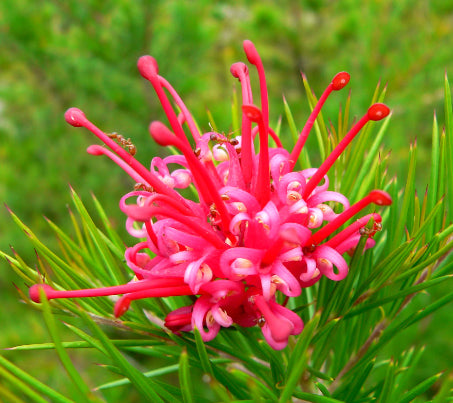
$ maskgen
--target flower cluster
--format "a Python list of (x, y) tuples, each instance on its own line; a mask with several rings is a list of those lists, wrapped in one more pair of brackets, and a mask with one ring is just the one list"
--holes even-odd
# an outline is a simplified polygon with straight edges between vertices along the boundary
[[(330, 93), (342, 89), (349, 82), (349, 73), (338, 73), (320, 98), (291, 152), (284, 149), (278, 137), (269, 125), (268, 95), (262, 62), (252, 42), (244, 41), (244, 49), (248, 60), (257, 70), (260, 87), (260, 109), (253, 104), (248, 66), (241, 62), (231, 66), (231, 74), (240, 81), (242, 92), (242, 122), (240, 136), (234, 137), (212, 131), (202, 134), (180, 97), (166, 80), (159, 75), (156, 61), (150, 56), (142, 56), (138, 62), (139, 72), (152, 84), (167, 116), (171, 129), (160, 122), (152, 122), (149, 128), (152, 137), (159, 145), (175, 147), (181, 154), (152, 160), (149, 170), (132, 157), (136, 150), (128, 140), (105, 134), (86, 118), (83, 112), (75, 108), (68, 109), (64, 117), (72, 126), (83, 126), (96, 135), (108, 148), (94, 144), (87, 151), (94, 155), (106, 155), (124, 169), (137, 183), (135, 190), (125, 195), (120, 202), (121, 209), (127, 216), (126, 227), (130, 234), (141, 240), (125, 252), (126, 262), (135, 274), (134, 280), (125, 285), (93, 289), (62, 291), (41, 283), (30, 287), (30, 298), (39, 303), (41, 290), (49, 299), (122, 294), (115, 304), (114, 313), (118, 317), (125, 313), (134, 299), (183, 295), (196, 296), (194, 304), (171, 311), (165, 319), (165, 326), (173, 332), (188, 331), (196, 327), (205, 341), (212, 340), (222, 327), (237, 325), (247, 327), (259, 325), (268, 344), (275, 349), (284, 349), (290, 335), (297, 335), (303, 330), (303, 323), (300, 317), (286, 306), (289, 297), (300, 296), (302, 288), (312, 286), (324, 276), (333, 281), (343, 280), (348, 273), (348, 264), (342, 255), (356, 247), (360, 237), (367, 234), (366, 249), (374, 245), (373, 234), (380, 229), (381, 217), (376, 213), (365, 215), (338, 232), (345, 223), (370, 204), (389, 205), (392, 199), (386, 192), (373, 190), (363, 199), (352, 205), (344, 195), (330, 190), (327, 172), (346, 147), (369, 120), (377, 121), (389, 115), (388, 106), (375, 103), (352, 128), (319, 168), (309, 168), (298, 172), (294, 168), (316, 118)], [(198, 202), (185, 198), (176, 190), (193, 186), (199, 194)], [(373, 222), (374, 229), (363, 231), (368, 222)]]

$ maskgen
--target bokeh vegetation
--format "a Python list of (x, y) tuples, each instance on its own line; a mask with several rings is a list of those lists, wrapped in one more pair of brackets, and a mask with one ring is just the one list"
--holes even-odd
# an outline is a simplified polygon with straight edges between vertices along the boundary
[[(203, 128), (208, 129), (207, 109), (211, 112), (219, 129), (228, 132), (231, 128), (230, 107), (234, 82), (227, 67), (237, 60), (244, 60), (241, 46), (243, 38), (253, 40), (263, 59), (269, 82), (272, 119), (276, 121), (283, 112), (282, 94), (286, 98), (299, 127), (304, 123), (309, 111), (299, 71), (306, 74), (315, 92), (319, 94), (335, 73), (344, 69), (350, 73), (353, 91), (352, 116), (362, 113), (368, 106), (377, 82), (388, 83), (386, 101), (394, 111), (385, 142), (392, 151), (389, 170), (404, 178), (409, 144), (417, 138), (419, 168), (429, 164), (433, 109), (443, 116), (443, 72), (453, 75), (452, 39), (453, 35), (453, 5), (440, 0), (428, 2), (377, 0), (363, 3), (357, 0), (335, 1), (247, 1), (225, 2), (168, 0), (164, 1), (51, 1), (3, 0), (0, 5), (0, 198), (46, 241), (54, 242), (43, 215), (65, 228), (70, 224), (65, 205), (70, 202), (68, 183), (72, 184), (83, 200), (89, 200), (91, 191), (96, 194), (126, 243), (129, 239), (122, 229), (124, 219), (117, 206), (119, 197), (130, 189), (130, 183), (122, 172), (105, 159), (89, 156), (83, 151), (94, 140), (80, 131), (75, 131), (64, 122), (63, 113), (70, 105), (79, 107), (102, 128), (131, 137), (138, 150), (137, 156), (144, 163), (159, 151), (146, 133), (150, 119), (165, 119), (150, 87), (138, 74), (135, 63), (142, 54), (152, 54), (159, 62), (161, 72), (177, 89)], [(19, 281), (3, 263), (0, 285), (2, 298), (0, 347), (47, 340), (41, 316), (20, 305), (12, 283)], [(445, 309), (395, 342), (428, 346), (416, 376), (424, 377), (452, 366), (451, 314)], [(7, 250), (10, 243), (32, 262), (36, 257), (4, 208), (0, 213), (0, 250)], [(58, 384), (58, 364), (45, 363), (43, 377), (53, 385)], [(324, 116), (336, 120), (338, 104), (346, 101), (343, 93), (326, 105)], [(422, 195), (428, 182), (428, 170), (418, 169), (417, 185)], [(421, 308), (430, 299), (428, 294), (415, 301)], [(26, 364), (34, 368), (42, 364), (37, 356)]]

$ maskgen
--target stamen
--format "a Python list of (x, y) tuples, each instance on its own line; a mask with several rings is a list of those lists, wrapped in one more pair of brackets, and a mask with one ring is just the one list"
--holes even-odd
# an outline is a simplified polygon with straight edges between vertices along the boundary
[(229, 246), (220, 239), (215, 231), (209, 226), (199, 220), (194, 221), (194, 216), (188, 216), (167, 208), (161, 207), (149, 206), (143, 207), (137, 212), (137, 206), (122, 205), (121, 208), (124, 213), (136, 221), (144, 221), (145, 223), (153, 216), (159, 216), (171, 218), (179, 222), (198, 234), (218, 249), (227, 249)]
[(151, 83), (157, 95), (175, 135), (186, 145), (190, 145), (186, 137), (182, 127), (178, 120), (177, 116), (172, 107), (162, 87), (162, 85), (158, 75), (158, 65), (154, 58), (150, 56), (141, 56), (137, 62), (137, 66), (142, 76)]
[(316, 245), (326, 238), (357, 213), (365, 208), (370, 204), (373, 203), (377, 205), (390, 205), (392, 201), (391, 197), (386, 192), (379, 190), (372, 190), (367, 196), (344, 211), (333, 220), (318, 231), (307, 240), (306, 245)]
[(338, 158), (354, 138), (358, 134), (365, 124), (371, 120), (376, 121), (383, 119), (389, 114), (390, 110), (385, 104), (377, 103), (370, 107), (365, 115), (355, 124), (326, 159), (311, 178), (304, 189), (303, 197), (305, 200), (309, 196)]
[(138, 183), (142, 183), (146, 185), (149, 185), (147, 181), (133, 169), (128, 164), (115, 154), (111, 151), (99, 145), (92, 145), (87, 148), (87, 152), (92, 155), (98, 156), (102, 155), (106, 155), (108, 157), (124, 170), (134, 181)]
[(149, 220), (145, 222), (145, 226), (147, 234), (148, 234), (149, 238), (153, 245), (158, 246), (158, 240), (156, 234), (154, 230), (152, 221), (150, 220)]
[(131, 302), (135, 300), (148, 298), (159, 297), (181, 296), (186, 295), (194, 295), (189, 286), (183, 285), (184, 286), (166, 287), (168, 288), (151, 289), (133, 292), (127, 294), (123, 296), (115, 303), (114, 312), (115, 317), (119, 317), (123, 315), (129, 308)]
[(243, 43), (244, 50), (246, 54), (248, 61), (256, 67), (258, 73), (260, 86), (261, 103), (261, 107), (264, 125), (266, 134), (268, 133), (269, 123), (269, 114), (268, 93), (264, 69), (261, 59), (253, 43), (249, 40), (245, 40)]
[(283, 145), (281, 141), (273, 129), (269, 127), (268, 130), (269, 134), (276, 144), (277, 147), (279, 148), (283, 148)]
[(346, 72), (340, 72), (334, 77), (321, 96), (318, 101), (310, 115), (305, 125), (289, 158), (290, 162), (290, 167), (292, 171), (300, 155), (301, 151), (316, 120), (325, 102), (329, 96), (333, 91), (338, 91), (345, 87), (348, 83), (350, 79), (350, 75)]
[[(243, 111), (242, 118), (241, 135), (242, 135), (241, 158), (241, 166), (245, 183), (248, 190), (252, 179), (252, 166), (253, 168), (252, 159), (252, 147), (251, 122)], [(243, 105), (252, 104), (253, 102), (249, 77), (248, 72), (248, 67), (243, 63), (236, 63), (231, 66), (230, 71), (234, 77), (238, 78), (241, 84), (242, 90), (242, 101)]]
[[(282, 145), (281, 141), (275, 132), (272, 128), (268, 127), (268, 133), (274, 141), (275, 142), (277, 147), (282, 148), (283, 148), (283, 143)], [(256, 134), (258, 131), (258, 127), (255, 127), (252, 131), (252, 138), (255, 138)]]
[(254, 189), (256, 197), (262, 207), (270, 200), (270, 176), (269, 155), (268, 136), (266, 128), (263, 121), (263, 117), (260, 110), (255, 105), (243, 105), (242, 109), (249, 119), (254, 122), (258, 123), (260, 140), (260, 146), (259, 161), (258, 174), (256, 178)]
[(155, 121), (150, 124), (149, 129), (151, 135), (158, 144), (165, 146), (172, 145), (178, 148), (184, 155), (197, 184), (197, 188), (203, 200), (208, 206), (214, 203), (220, 214), (223, 226), (225, 229), (229, 229), (230, 217), (225, 205), (218, 192), (210, 176), (206, 174), (206, 171), (200, 161), (193, 153), (192, 149), (175, 136), (173, 134), (162, 122)]
[(55, 290), (50, 285), (44, 284), (36, 284), (30, 287), (29, 292), (30, 299), (34, 302), (38, 303), (41, 302), (40, 294), (40, 290), (43, 290), (48, 300), (54, 299), (69, 298), (97, 297), (102, 296), (108, 296), (154, 289), (156, 292), (165, 287), (175, 287), (186, 286), (182, 279), (178, 278), (158, 278), (156, 279), (144, 280), (128, 283), (123, 285), (99, 288), (75, 290)]
[[(154, 194), (146, 199), (146, 203), (149, 205), (154, 204), (157, 202), (162, 202), (165, 204), (162, 206), (158, 206), (158, 208), (172, 208), (176, 211), (180, 212), (182, 215), (196, 217), (192, 210), (191, 210), (176, 200), (167, 196), (159, 194)], [(145, 226), (149, 237), (152, 243), (157, 246), (157, 237), (154, 230), (152, 221), (151, 216), (148, 220), (144, 221)], [(120, 208), (124, 211), (123, 207), (127, 206), (125, 202), (129, 196), (135, 196), (130, 193), (121, 198), (120, 203)]]
[(242, 104), (248, 104), (253, 103), (250, 81), (249, 77), (249, 73), (247, 65), (241, 62), (238, 62), (231, 65), (230, 71), (234, 78), (238, 78), (241, 84), (242, 94)]
[[(162, 85), (167, 88), (175, 100), (177, 104), (181, 109), (194, 139), (197, 142), (200, 137), (198, 129), (189, 112), (177, 93), (163, 77), (158, 76), (158, 65), (154, 58), (150, 56), (143, 56), (139, 58), (137, 65), (141, 75), (151, 83), (160, 101), (175, 135), (181, 142), (184, 146), (186, 160), (187, 158), (187, 149), (191, 149), (190, 144), (185, 134), (180, 122), (167, 97), (162, 87)], [(214, 172), (213, 165), (208, 163), (208, 167)], [(183, 148), (177, 147), (182, 151), (183, 151)]]
[(364, 227), (372, 218), (375, 224), (379, 224), (382, 220), (381, 215), (373, 213), (360, 218), (336, 235), (323, 244), (332, 248), (335, 248), (345, 240), (357, 231)]
[(65, 113), (65, 121), (75, 127), (84, 127), (94, 134), (114, 152), (128, 165), (142, 177), (144, 181), (153, 187), (156, 192), (168, 195), (176, 198), (179, 200), (183, 200), (179, 193), (168, 187), (155, 175), (140, 163), (125, 150), (87, 119), (84, 113), (80, 109), (74, 108), (70, 108)]
[[(154, 204), (157, 202), (160, 202), (165, 203), (165, 207), (170, 207), (181, 213), (185, 215), (195, 216), (197, 215), (193, 213), (193, 211), (188, 208), (172, 198), (169, 197), (164, 195), (156, 194), (152, 194), (154, 195), (148, 197), (147, 202), (149, 205)], [(157, 206), (160, 207), (164, 207), (162, 206)]]
[(158, 76), (159, 80), (163, 87), (167, 89), (173, 98), (176, 104), (179, 108), (184, 117), (187, 124), (194, 140), (196, 143), (201, 136), (197, 126), (191, 114), (182, 100), (178, 94), (168, 81), (164, 77)]

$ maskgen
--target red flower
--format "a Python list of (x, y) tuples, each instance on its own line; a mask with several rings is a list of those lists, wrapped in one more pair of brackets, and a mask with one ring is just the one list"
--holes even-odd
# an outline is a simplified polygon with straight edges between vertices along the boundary
[[(41, 288), (49, 299), (124, 294), (115, 305), (115, 316), (122, 316), (134, 299), (182, 295), (199, 296), (193, 305), (180, 308), (168, 314), (164, 324), (175, 333), (198, 327), (205, 342), (213, 339), (222, 327), (259, 325), (268, 343), (275, 349), (285, 348), (290, 335), (300, 334), (304, 326), (299, 316), (276, 301), (278, 292), (290, 298), (300, 295), (301, 289), (317, 282), (323, 275), (334, 281), (342, 280), (348, 273), (348, 265), (342, 254), (357, 245), (361, 230), (372, 217), (376, 230), (369, 232), (366, 248), (375, 245), (372, 236), (380, 227), (381, 217), (375, 213), (362, 217), (330, 239), (332, 234), (371, 203), (382, 205), (391, 204), (391, 198), (386, 192), (376, 190), (352, 206), (344, 195), (328, 190), (329, 184), (327, 173), (335, 161), (368, 121), (382, 119), (389, 114), (388, 106), (375, 103), (341, 141), (320, 167), (294, 171), (295, 164), (319, 112), (331, 92), (342, 89), (349, 82), (349, 74), (342, 72), (335, 76), (319, 100), (291, 152), (284, 149), (279, 139), (269, 125), (268, 97), (263, 66), (254, 45), (245, 40), (244, 47), (249, 62), (256, 67), (260, 81), (261, 109), (253, 105), (248, 69), (244, 63), (235, 63), (231, 68), (232, 75), (240, 80), (242, 91), (242, 116), (241, 135), (233, 139), (216, 132), (200, 133), (190, 113), (176, 92), (165, 79), (158, 75), (157, 63), (150, 55), (139, 58), (138, 65), (140, 72), (153, 86), (168, 118), (171, 130), (160, 122), (152, 122), (149, 129), (156, 143), (178, 149), (182, 154), (165, 158), (154, 157), (148, 170), (133, 157), (135, 149), (128, 140), (119, 137), (119, 144), (91, 123), (79, 109), (71, 108), (65, 113), (66, 121), (74, 126), (83, 126), (100, 138), (112, 151), (100, 146), (90, 146), (88, 152), (95, 155), (106, 155), (117, 163), (138, 183), (137, 189), (121, 198), (120, 207), (127, 216), (126, 226), (130, 234), (142, 240), (125, 252), (126, 260), (138, 279), (123, 286), (74, 291), (57, 291), (46, 285), (36, 285), (30, 288), (30, 298), (38, 303)], [(198, 192), (199, 200), (188, 200), (174, 189), (191, 186)], [(335, 212), (326, 202), (334, 202), (342, 207), (342, 213)], [(185, 125), (195, 144), (194, 150), (184, 132)], [(259, 152), (254, 147), (254, 136), (259, 136)], [(175, 112), (165, 90), (169, 93), (179, 112)], [(172, 171), (169, 166), (175, 164), (181, 167)], [(269, 145), (269, 137), (275, 144), (274, 148)]]

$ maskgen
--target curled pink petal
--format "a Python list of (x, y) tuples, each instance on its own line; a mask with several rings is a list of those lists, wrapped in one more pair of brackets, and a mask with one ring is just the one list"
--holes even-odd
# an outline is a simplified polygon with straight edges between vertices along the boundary
[[(320, 245), (314, 253), (313, 256), (316, 257), (318, 264), (318, 268), (321, 273), (327, 277), (332, 280), (338, 281), (344, 279), (348, 273), (348, 266), (346, 262), (342, 256), (334, 249), (327, 246)], [(335, 272), (333, 268), (335, 266), (338, 272)]]
[[(203, 297), (198, 298), (194, 305), (192, 316), (192, 326), (197, 328), (199, 331), (204, 342), (214, 339), (220, 329), (220, 325), (215, 320), (213, 316), (210, 312), (212, 306), (207, 298)], [(204, 329), (207, 328), (207, 331)]]

